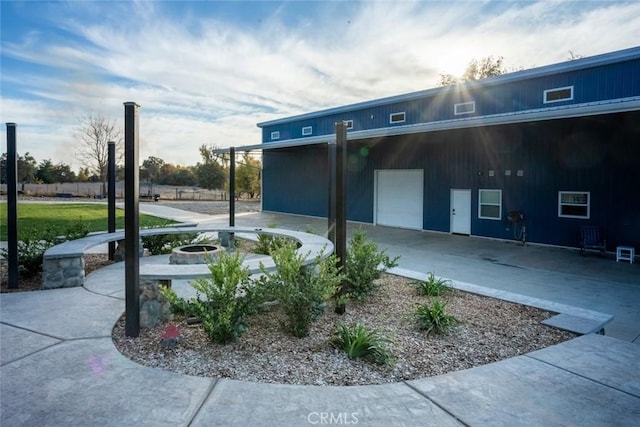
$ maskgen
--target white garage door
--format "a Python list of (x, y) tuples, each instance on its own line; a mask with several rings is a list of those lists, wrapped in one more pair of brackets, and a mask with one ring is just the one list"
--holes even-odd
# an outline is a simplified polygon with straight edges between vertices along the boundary
[(376, 197), (374, 210), (375, 216), (375, 223), (380, 225), (413, 229), (422, 229), (423, 225), (423, 170), (376, 170), (375, 175)]

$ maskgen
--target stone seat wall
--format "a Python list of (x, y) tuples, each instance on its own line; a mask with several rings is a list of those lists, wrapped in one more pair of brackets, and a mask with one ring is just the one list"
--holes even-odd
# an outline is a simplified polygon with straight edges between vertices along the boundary
[[(43, 288), (48, 289), (66, 287), (74, 287), (84, 285), (85, 270), (84, 253), (93, 247), (110, 242), (124, 240), (124, 231), (118, 231), (113, 233), (103, 233), (95, 234), (79, 239), (65, 242), (48, 249), (45, 253), (43, 259)], [(194, 226), (189, 225), (188, 229), (182, 226), (148, 229), (140, 230), (140, 236), (193, 233), (202, 233), (211, 232), (241, 234), (263, 234), (278, 235), (288, 237), (298, 242), (300, 246), (297, 250), (298, 254), (312, 260), (318, 256), (322, 255), (326, 257), (333, 253), (334, 248), (332, 242), (323, 237), (307, 233), (289, 230), (272, 228), (228, 227)]]

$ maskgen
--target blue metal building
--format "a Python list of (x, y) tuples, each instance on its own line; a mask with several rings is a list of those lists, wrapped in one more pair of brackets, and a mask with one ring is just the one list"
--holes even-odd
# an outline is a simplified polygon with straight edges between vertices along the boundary
[(599, 225), (604, 232), (609, 251), (622, 244), (640, 248), (640, 47), (634, 48), (470, 82), (339, 107), (261, 123), (263, 144), (263, 210), (315, 216), (327, 216), (328, 173), (326, 143), (335, 141), (335, 122), (346, 121), (348, 130), (347, 219), (388, 226), (507, 239), (522, 239), (525, 225), (527, 242), (577, 247), (581, 225)]

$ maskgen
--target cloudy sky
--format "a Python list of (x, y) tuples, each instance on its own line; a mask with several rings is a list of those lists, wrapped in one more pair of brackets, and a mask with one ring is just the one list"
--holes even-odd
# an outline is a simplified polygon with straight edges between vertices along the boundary
[(18, 123), (18, 153), (30, 152), (39, 161), (46, 159), (78, 166), (74, 158), (74, 131), (87, 113), (103, 115), (123, 126), (123, 102), (134, 101), (140, 105), (140, 160), (153, 155), (173, 164), (192, 165), (199, 161), (198, 147), (204, 144), (225, 147), (259, 143), (261, 134), (255, 123), (326, 108), (435, 87), (440, 73), (460, 74), (470, 59), (501, 55), (507, 68), (527, 68), (565, 61), (573, 55), (589, 56), (632, 47), (640, 41), (640, 1), (389, 1), (126, 1), (1, 2), (1, 88), (2, 152), (6, 151), (5, 121)]

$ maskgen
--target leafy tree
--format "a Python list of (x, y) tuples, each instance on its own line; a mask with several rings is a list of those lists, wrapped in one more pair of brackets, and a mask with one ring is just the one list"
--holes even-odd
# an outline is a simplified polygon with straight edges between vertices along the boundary
[(122, 133), (120, 129), (116, 124), (115, 120), (111, 121), (101, 115), (89, 114), (81, 118), (81, 124), (76, 130), (75, 136), (79, 144), (79, 148), (76, 153), (76, 157), (82, 164), (86, 168), (97, 176), (102, 183), (102, 194), (106, 194), (106, 185), (108, 169), (108, 142), (113, 140), (116, 144), (116, 161), (122, 157)]
[(215, 148), (211, 146), (202, 145), (199, 150), (203, 160), (203, 162), (196, 165), (196, 174), (198, 181), (200, 187), (212, 190), (223, 188), (226, 180), (226, 174), (224, 169), (212, 151)]
[(50, 159), (46, 159), (41, 161), (36, 172), (36, 176), (37, 180), (43, 183), (48, 184), (53, 182), (53, 171), (54, 165)]
[(496, 76), (503, 74), (506, 70), (503, 65), (503, 57), (494, 58), (492, 55), (478, 60), (474, 59), (470, 61), (462, 77), (463, 81), (476, 80), (484, 78)]
[(69, 165), (62, 163), (58, 163), (53, 166), (53, 172), (52, 170), (54, 182), (64, 183), (65, 182), (75, 182), (77, 178), (75, 172), (72, 171)]
[(159, 183), (161, 175), (161, 170), (165, 163), (162, 159), (152, 156), (151, 156), (142, 162), (140, 170), (140, 179), (146, 181), (155, 183)]
[(236, 189), (238, 193), (247, 193), (251, 198), (260, 193), (261, 185), (260, 181), (261, 167), (260, 161), (250, 156), (248, 152), (245, 152), (243, 156), (242, 161), (237, 165), (235, 178), (236, 180)]
[(467, 67), (461, 77), (457, 77), (451, 74), (440, 74), (439, 83), (440, 86), (447, 86), (468, 81), (481, 79), (496, 76), (503, 74), (507, 71), (503, 64), (503, 58), (502, 56), (495, 58), (493, 56), (489, 56), (479, 59), (472, 59), (467, 66)]
[(27, 151), (24, 156), (18, 156), (17, 161), (17, 171), (18, 181), (22, 183), (30, 183), (35, 182), (36, 178), (37, 163), (35, 158)]
[(193, 169), (193, 167), (188, 167), (178, 166), (172, 174), (165, 177), (162, 183), (166, 185), (181, 186), (193, 186), (197, 185), (198, 181)]
[(70, 166), (62, 163), (55, 164), (54, 165), (50, 159), (41, 161), (36, 172), (36, 177), (38, 181), (47, 184), (55, 183), (72, 182), (76, 182), (76, 177), (75, 172), (71, 171)]
[(80, 168), (77, 178), (77, 181), (80, 182), (88, 182), (90, 178), (91, 174), (88, 168)]
[[(24, 156), (17, 155), (17, 181), (23, 183), (31, 183), (36, 181), (37, 162), (33, 156), (31, 156), (29, 152), (26, 152)], [(0, 157), (0, 182), (6, 185), (7, 165), (8, 155), (5, 151)]]

